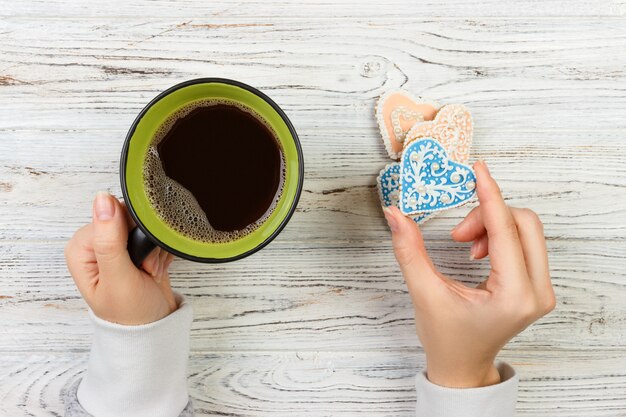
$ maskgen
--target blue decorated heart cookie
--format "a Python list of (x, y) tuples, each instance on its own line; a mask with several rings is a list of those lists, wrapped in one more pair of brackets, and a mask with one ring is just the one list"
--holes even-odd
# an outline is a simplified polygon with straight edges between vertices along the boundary
[(403, 149), (399, 170), (399, 186), (400, 190), (399, 207), (404, 214), (410, 215), (435, 212), (459, 206), (471, 199), (475, 193), (476, 177), (471, 167), (451, 160), (442, 145), (436, 140), (432, 138), (424, 138), (410, 143)]
[[(381, 170), (377, 179), (379, 195), (382, 204), (386, 207), (394, 205), (394, 206), (399, 207), (400, 193), (400, 164), (394, 162), (386, 166)], [(434, 214), (420, 213), (411, 217), (416, 223), (421, 224), (427, 220), (434, 216)]]

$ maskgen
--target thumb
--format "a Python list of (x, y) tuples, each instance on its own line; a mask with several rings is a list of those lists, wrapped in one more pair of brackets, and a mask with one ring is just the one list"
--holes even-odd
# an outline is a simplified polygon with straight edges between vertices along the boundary
[(96, 197), (93, 207), (93, 247), (101, 277), (105, 279), (116, 279), (119, 277), (123, 278), (135, 272), (135, 268), (131, 261), (127, 251), (128, 228), (126, 219), (120, 203), (116, 198), (105, 192), (99, 192)]
[(424, 286), (431, 278), (436, 276), (435, 272), (435, 268), (426, 250), (420, 229), (416, 223), (411, 219), (403, 215), (397, 207), (393, 206), (383, 208), (384, 214), (392, 233), (392, 241), (395, 256), (410, 289), (417, 285)]

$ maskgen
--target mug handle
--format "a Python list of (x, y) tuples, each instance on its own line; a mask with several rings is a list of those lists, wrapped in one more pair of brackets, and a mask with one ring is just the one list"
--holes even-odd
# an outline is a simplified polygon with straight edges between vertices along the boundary
[(138, 268), (140, 268), (143, 261), (151, 252), (156, 246), (152, 240), (147, 236), (143, 232), (139, 227), (135, 227), (129, 234), (127, 245), (127, 250), (134, 265)]

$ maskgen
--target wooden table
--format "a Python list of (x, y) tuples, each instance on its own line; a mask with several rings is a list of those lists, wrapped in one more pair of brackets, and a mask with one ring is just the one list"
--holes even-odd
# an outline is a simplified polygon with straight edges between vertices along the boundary
[[(400, 87), (445, 103), (464, 103), (472, 110), (476, 124), (472, 158), (486, 158), (511, 205), (532, 207), (544, 220), (558, 305), (555, 311), (516, 337), (501, 354), (521, 375), (518, 408), (520, 416), (626, 416), (626, 1), (545, 0), (416, 2), (406, 1), (186, 1), (112, 0), (82, 4), (57, 0), (0, 1), (0, 412), (3, 416), (63, 414), (60, 392), (83, 373), (89, 349), (91, 329), (83, 303), (66, 269), (62, 248), (75, 229), (90, 220), (92, 198), (99, 189), (119, 194), (118, 159), (126, 131), (141, 108), (159, 92), (180, 81), (205, 76), (232, 77), (260, 88), (283, 107), (300, 133), (306, 161), (306, 180), (299, 208), (286, 230), (267, 248), (245, 260), (223, 265), (205, 265), (177, 260), (173, 266), (173, 285), (190, 299), (195, 308), (189, 384), (198, 415), (261, 416), (413, 416), (415, 374), (425, 363), (416, 338), (411, 304), (394, 259), (375, 189), (375, 175), (388, 162), (373, 116), (374, 101), (383, 92)], [(451, 242), (449, 231), (470, 208), (465, 207), (445, 213), (422, 228), (432, 256), (440, 270), (473, 285), (487, 273), (487, 262), (468, 262), (468, 246)]]

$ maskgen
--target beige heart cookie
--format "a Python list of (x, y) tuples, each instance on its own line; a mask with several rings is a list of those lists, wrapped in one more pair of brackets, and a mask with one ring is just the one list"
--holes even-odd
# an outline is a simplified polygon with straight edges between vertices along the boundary
[(433, 121), (428, 121), (415, 124), (406, 135), (404, 145), (407, 146), (410, 142), (420, 138), (432, 137), (440, 142), (452, 160), (464, 164), (468, 163), (473, 134), (473, 122), (472, 117), (468, 109), (464, 106), (460, 104), (451, 104), (442, 107), (437, 114)]
[(392, 159), (399, 159), (404, 145), (405, 137), (407, 133), (415, 123), (432, 120), (437, 113), (439, 106), (437, 103), (419, 98), (415, 98), (405, 91), (397, 90), (382, 95), (379, 99), (376, 108), (376, 117), (386, 150)]

